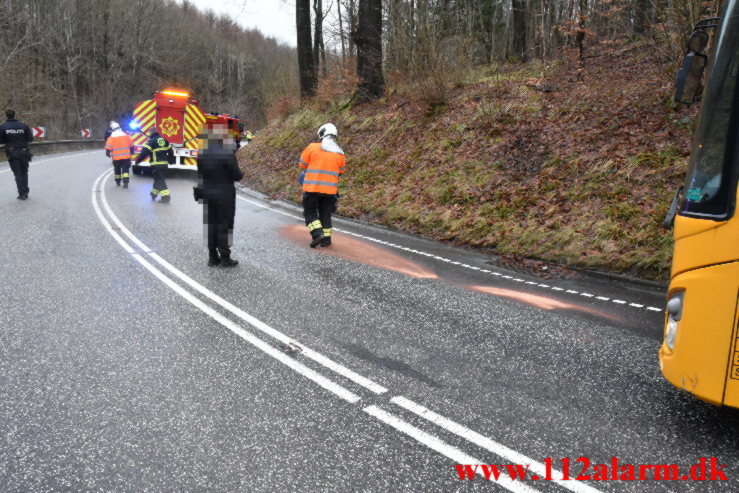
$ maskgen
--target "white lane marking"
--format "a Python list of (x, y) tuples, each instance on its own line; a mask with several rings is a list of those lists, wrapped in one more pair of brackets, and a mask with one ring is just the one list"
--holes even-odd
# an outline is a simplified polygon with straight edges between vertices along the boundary
[[(341, 398), (351, 403), (359, 402), (360, 397), (347, 389), (295, 360), (283, 352), (271, 346), (239, 326), (191, 294), (160, 271), (118, 237), (122, 243), (128, 246), (127, 250), (137, 261), (162, 282), (191, 304), (258, 349), (329, 391)], [(97, 205), (97, 198), (94, 191), (103, 175), (110, 173), (106, 171), (94, 182), (92, 198), (95, 212), (108, 231), (115, 237), (116, 233), (112, 229)]]
[[(177, 284), (131, 248), (112, 228), (97, 204), (96, 189), (99, 182), (106, 175), (110, 175), (113, 171), (107, 171), (100, 175), (93, 184), (92, 201), (96, 213), (108, 232), (143, 266), (161, 281), (190, 303), (230, 330), (243, 339), (312, 381), (350, 403), (357, 403), (362, 399), (349, 390), (303, 365), (245, 330), (210, 307)], [(375, 406), (367, 406), (364, 411), (436, 451), (462, 464), (478, 464), (482, 462), (447, 444), (440, 439), (419, 429)], [(498, 484), (512, 491), (526, 493), (538, 493), (535, 489), (529, 487), (523, 483), (511, 481), (510, 485), (505, 484), (505, 478), (501, 478)], [(164, 263), (187, 279), (184, 274), (153, 252), (148, 252), (149, 256)], [(112, 212), (108, 205), (106, 209), (119, 227), (131, 234)], [(397, 404), (399, 399), (404, 399), (407, 403), (413, 402), (402, 397), (392, 399)], [(453, 422), (437, 414), (437, 418)], [(104, 198), (104, 182), (101, 192)], [(195, 285), (201, 285), (190, 279)]]
[[(534, 460), (501, 444), (436, 413), (421, 405), (401, 396), (392, 397), (391, 402), (478, 446), (487, 450), (515, 464), (529, 464), (529, 469), (544, 478), (546, 474), (546, 465)], [(578, 481), (553, 479), (553, 482), (576, 493), (601, 493), (596, 489)], [(552, 477), (562, 477), (562, 472), (552, 468)]]
[[(53, 161), (65, 159), (77, 156), (83, 155), (100, 152), (101, 151), (88, 151), (79, 153), (69, 154), (64, 156), (47, 159), (37, 161), (33, 161), (28, 165), (31, 167), (37, 166), (37, 165)], [(1, 173), (11, 172), (11, 169), (7, 169), (3, 170), (0, 170), (0, 174)], [(2, 163), (7, 163), (6, 161)]]
[(613, 303), (620, 304), (626, 304), (627, 302), (623, 300), (614, 299), (613, 301), (612, 299)]
[[(96, 190), (100, 180), (112, 172), (108, 171), (99, 176), (93, 184), (92, 200), (95, 211), (102, 224), (106, 226), (106, 230), (117, 239), (131, 256), (158, 279), (191, 304), (252, 345), (341, 398), (351, 403), (360, 402), (360, 397), (347, 389), (298, 362), (289, 356), (266, 343), (219, 313), (179, 285), (135, 251), (113, 230), (97, 204)], [(460, 464), (480, 464), (480, 461), (445, 443), (440, 439), (415, 427), (385, 411), (375, 406), (368, 406), (362, 410), (430, 448)], [(509, 478), (502, 477), (498, 483), (509, 491), (524, 493), (535, 493), (538, 492), (522, 483), (516, 483)], [(117, 217), (112, 216), (117, 225), (122, 226)], [(156, 253), (150, 252), (150, 256), (154, 257)], [(111, 211), (108, 205), (106, 211)]]
[(648, 309), (646, 310), (662, 312), (663, 310), (660, 308), (649, 306), (645, 308)]
[[(335, 231), (350, 235), (359, 238), (364, 239), (387, 246), (410, 252), (415, 253), (458, 266), (482, 272), (487, 273), (507, 279), (511, 279), (517, 282), (524, 282), (524, 280), (501, 274), (490, 270), (472, 266), (436, 255), (411, 249), (406, 247), (364, 235), (356, 233), (340, 228), (334, 228)], [(289, 213), (273, 207), (268, 206), (253, 200), (242, 197), (237, 193), (238, 199), (264, 209), (289, 217), (302, 221), (303, 217)], [(526, 284), (536, 284), (540, 287), (556, 291), (564, 291), (564, 288), (554, 287), (546, 284), (526, 281)], [(596, 296), (588, 293), (582, 293), (582, 297), (595, 298), (602, 301), (607, 301), (611, 298)], [(629, 303), (629, 307), (640, 308), (644, 306), (636, 303)], [(662, 309), (647, 306), (647, 310), (658, 311)], [(578, 294), (578, 292), (569, 289), (564, 292), (572, 294)]]
[[(445, 456), (453, 461), (457, 464), (470, 465), (482, 464), (481, 461), (448, 444), (435, 436), (425, 432), (396, 416), (376, 406), (375, 405), (364, 407), (363, 411), (395, 429), (419, 442), (440, 454)], [(538, 491), (519, 481), (514, 481), (508, 476), (502, 474), (496, 483), (510, 491), (518, 493), (532, 493)]]
[(101, 212), (98, 205), (96, 194), (98, 193), (97, 188), (98, 184), (105, 173), (101, 174), (93, 184), (91, 197), (93, 206), (96, 213), (100, 219), (103, 225), (106, 229), (121, 246), (125, 249), (127, 253), (131, 254), (135, 253), (135, 250), (123, 240), (117, 232), (113, 230), (110, 224)]
[(101, 196), (105, 210), (119, 229), (125, 235), (143, 251), (147, 253), (150, 257), (192, 288), (210, 299), (222, 307), (262, 332), (285, 344), (297, 345), (301, 350), (302, 354), (340, 375), (377, 394), (388, 392), (386, 388), (298, 342), (237, 307), (206, 288), (179, 270), (154, 252), (128, 229), (113, 212), (108, 203), (105, 191), (103, 186)]

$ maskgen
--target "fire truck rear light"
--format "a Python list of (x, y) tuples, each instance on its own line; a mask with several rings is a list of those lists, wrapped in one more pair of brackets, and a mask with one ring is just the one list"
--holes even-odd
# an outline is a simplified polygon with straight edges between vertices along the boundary
[(162, 94), (173, 96), (186, 97), (190, 96), (188, 95), (190, 94), (186, 93), (172, 91), (163, 91)]

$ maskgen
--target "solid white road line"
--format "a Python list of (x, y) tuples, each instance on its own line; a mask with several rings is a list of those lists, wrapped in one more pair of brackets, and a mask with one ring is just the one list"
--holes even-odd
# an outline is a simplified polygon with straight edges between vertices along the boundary
[[(387, 392), (386, 388), (302, 344), (247, 313), (206, 288), (196, 281), (185, 274), (154, 252), (130, 231), (113, 212), (108, 203), (104, 188), (101, 188), (101, 198), (104, 208), (119, 230), (154, 260), (182, 281), (192, 288), (257, 329), (284, 344), (288, 344), (299, 347), (302, 354), (323, 366), (369, 390), (378, 395)], [(103, 176), (107, 178), (112, 171)]]
[[(372, 405), (364, 408), (363, 411), (404, 434), (423, 444), (442, 455), (446, 456), (457, 464), (468, 465), (475, 465), (484, 463), (479, 460), (450, 445), (433, 435), (429, 434), (392, 414), (376, 406)], [(538, 491), (519, 481), (515, 481), (505, 474), (501, 474), (500, 478), (496, 483), (508, 490), (517, 493), (534, 493)]]
[[(486, 269), (482, 269), (436, 255), (416, 250), (368, 236), (356, 233), (340, 228), (334, 228), (334, 230), (340, 232), (356, 237), (412, 253), (415, 253), (458, 266), (487, 273), (507, 279), (512, 279), (517, 282), (522, 282), (525, 280), (501, 274)], [(288, 213), (279, 209), (265, 205), (253, 200), (242, 197), (237, 194), (238, 199), (264, 209), (289, 217), (302, 221), (303, 217)], [(544, 284), (526, 282), (526, 284), (538, 284), (538, 286), (555, 291), (563, 291), (564, 288), (554, 287)], [(647, 310), (656, 311), (662, 311), (662, 309), (655, 307), (646, 307)], [(634, 303), (628, 305), (637, 309), (645, 306)], [(607, 297), (598, 296), (597, 299), (604, 301), (609, 301)], [(570, 290), (566, 290), (566, 293), (577, 294), (577, 291)], [(595, 296), (586, 293), (582, 295), (591, 298)], [(618, 301), (613, 302), (620, 304)]]
[[(191, 304), (258, 349), (329, 391), (341, 398), (351, 403), (359, 402), (360, 397), (347, 389), (300, 363), (285, 353), (271, 346), (236, 324), (200, 300), (170, 279), (139, 254), (126, 244), (126, 251), (131, 254), (137, 261), (162, 282)], [(101, 178), (109, 172), (105, 172), (94, 182), (92, 197), (94, 209), (102, 223), (115, 238), (117, 234), (112, 229), (97, 205), (96, 189)], [(125, 244), (124, 239), (116, 238), (119, 243)]]
[[(432, 411), (402, 396), (392, 397), (391, 402), (429, 421), (446, 430), (467, 440), (472, 443), (514, 463), (524, 465), (528, 464), (530, 471), (534, 472), (542, 478), (546, 476), (546, 465), (513, 450)], [(601, 493), (596, 489), (586, 484), (575, 480), (560, 480), (555, 479), (551, 481), (575, 493)], [(552, 469), (552, 477), (562, 477), (562, 472)]]
[[(97, 204), (97, 194), (100, 193), (104, 208), (119, 229), (134, 242), (152, 258), (187, 284), (238, 316), (257, 328), (281, 341), (295, 343), (291, 339), (222, 299), (190, 278), (153, 252), (127, 229), (112, 211), (105, 196), (103, 179), (110, 175), (113, 171), (106, 171), (95, 180), (92, 190), (92, 200), (94, 209), (104, 227), (129, 254), (153, 275), (188, 302), (255, 347), (348, 402), (356, 403), (362, 400), (359, 396), (304, 365), (250, 333), (196, 297), (158, 269), (130, 246), (111, 226)], [(421, 430), (376, 406), (368, 406), (362, 410), (459, 464), (482, 464), (479, 460), (446, 443), (437, 437)], [(417, 414), (418, 409), (423, 409), (432, 414), (433, 420), (426, 416), (421, 416), (477, 445), (487, 440), (510, 452), (510, 456), (520, 460), (520, 464), (535, 463), (525, 456), (465, 428), (399, 395), (392, 402)], [(377, 384), (301, 345), (299, 345), (317, 361), (340, 374), (347, 371), (370, 389)], [(512, 492), (534, 493), (538, 491), (521, 482), (502, 476), (496, 483)], [(466, 436), (449, 427), (451, 423), (469, 432)], [(598, 492), (591, 488), (572, 491)], [(502, 457), (508, 457), (488, 448)], [(378, 386), (384, 392), (388, 391), (384, 387)], [(101, 187), (98, 193), (98, 183)]]

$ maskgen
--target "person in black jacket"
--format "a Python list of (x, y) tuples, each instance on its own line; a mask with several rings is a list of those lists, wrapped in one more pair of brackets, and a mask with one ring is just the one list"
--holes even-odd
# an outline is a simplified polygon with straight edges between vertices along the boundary
[(141, 151), (135, 161), (136, 166), (146, 158), (149, 157), (149, 163), (154, 180), (152, 189), (149, 194), (154, 202), (159, 195), (160, 197), (160, 202), (168, 203), (171, 198), (170, 192), (166, 183), (165, 174), (169, 164), (174, 164), (175, 160), (174, 152), (170, 143), (163, 137), (158, 132), (155, 127), (150, 133), (150, 138), (142, 147)]
[(30, 190), (28, 186), (28, 172), (31, 155), (27, 145), (33, 141), (33, 133), (28, 125), (15, 119), (15, 111), (9, 108), (4, 112), (7, 118), (6, 122), (0, 125), (0, 144), (5, 144), (5, 150), (11, 170), (13, 171), (18, 191), (18, 199), (23, 200), (27, 199)]
[(217, 124), (200, 136), (202, 145), (197, 157), (198, 186), (195, 190), (195, 198), (204, 205), (203, 220), (206, 227), (209, 255), (208, 266), (234, 267), (239, 262), (231, 258), (231, 249), (236, 204), (236, 192), (234, 182), (239, 181), (244, 177), (239, 167), (231, 147), (226, 143), (231, 137), (226, 126)]

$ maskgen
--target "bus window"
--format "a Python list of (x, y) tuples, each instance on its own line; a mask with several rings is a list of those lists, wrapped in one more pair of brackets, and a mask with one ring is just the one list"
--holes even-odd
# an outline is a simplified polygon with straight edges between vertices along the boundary
[(728, 55), (713, 60), (712, 71), (704, 92), (702, 111), (695, 137), (695, 146), (687, 175), (684, 196), (680, 208), (680, 215), (699, 217), (709, 217), (722, 220), (728, 219), (733, 213), (735, 186), (738, 155), (736, 145), (739, 128), (739, 111), (732, 112), (732, 108), (739, 108), (739, 87), (736, 82), (739, 69), (739, 15), (734, 14), (718, 34), (715, 52)]

